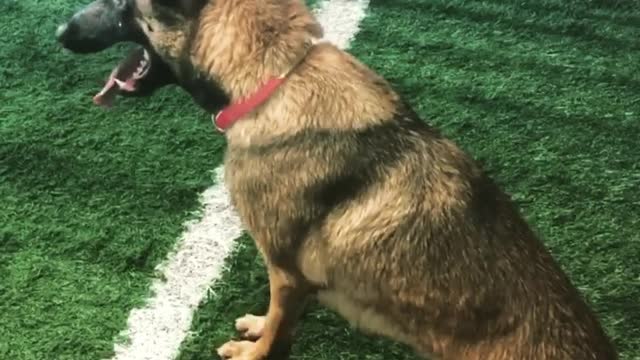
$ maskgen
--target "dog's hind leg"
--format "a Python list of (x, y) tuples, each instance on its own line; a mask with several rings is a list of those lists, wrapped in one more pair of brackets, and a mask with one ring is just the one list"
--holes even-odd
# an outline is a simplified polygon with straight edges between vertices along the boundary
[(301, 276), (295, 275), (279, 267), (270, 265), (268, 269), (270, 288), (270, 299), (269, 308), (265, 318), (255, 317), (247, 318), (253, 321), (263, 321), (262, 327), (255, 330), (261, 330), (257, 341), (230, 341), (218, 348), (218, 354), (225, 359), (240, 360), (283, 359), (287, 357), (291, 346), (293, 331), (298, 320), (304, 309), (308, 296), (311, 292), (311, 287)]
[(334, 290), (324, 290), (318, 292), (317, 297), (318, 301), (323, 305), (335, 311), (348, 321), (352, 327), (368, 334), (378, 335), (389, 338), (404, 344), (416, 347), (418, 340), (413, 336), (409, 335), (407, 331), (390, 316), (371, 305), (366, 305), (361, 301), (357, 300), (353, 293), (332, 289)]

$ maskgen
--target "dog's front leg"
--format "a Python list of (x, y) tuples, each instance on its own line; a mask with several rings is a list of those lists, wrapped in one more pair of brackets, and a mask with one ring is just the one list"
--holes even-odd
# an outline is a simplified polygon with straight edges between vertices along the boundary
[(229, 341), (218, 349), (218, 354), (223, 358), (235, 360), (287, 359), (295, 326), (303, 310), (311, 288), (302, 276), (295, 275), (278, 266), (269, 265), (268, 269), (270, 289), (270, 299), (268, 311), (265, 317), (259, 317), (248, 314), (237, 322), (236, 327), (246, 327), (251, 332), (250, 336), (259, 338), (256, 342), (250, 341)]

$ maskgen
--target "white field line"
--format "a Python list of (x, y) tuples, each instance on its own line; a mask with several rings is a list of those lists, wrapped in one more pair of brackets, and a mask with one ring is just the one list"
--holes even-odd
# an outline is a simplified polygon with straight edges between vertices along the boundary
[[(132, 310), (127, 321), (127, 328), (122, 334), (129, 341), (114, 344), (115, 355), (112, 360), (173, 360), (178, 354), (180, 345), (189, 332), (194, 311), (205, 296), (209, 287), (220, 277), (224, 268), (226, 259), (235, 246), (235, 240), (242, 235), (242, 227), (239, 219), (229, 201), (229, 194), (223, 183), (223, 166), (215, 169), (216, 183), (202, 194), (201, 199), (203, 209), (201, 219), (187, 223), (183, 234), (166, 260), (157, 267), (162, 276), (154, 280), (151, 286), (153, 295), (147, 301), (144, 307)], [(364, 17), (369, 0), (324, 0), (317, 6), (316, 15), (325, 30), (324, 40), (330, 41), (342, 48), (346, 48), (358, 30), (359, 24)]]
[(324, 31), (324, 39), (333, 43), (340, 48), (344, 49), (348, 48), (352, 39), (358, 33), (360, 22), (364, 19), (366, 10), (369, 4), (369, 0), (327, 0), (319, 3), (315, 15), (317, 19), (323, 27)]

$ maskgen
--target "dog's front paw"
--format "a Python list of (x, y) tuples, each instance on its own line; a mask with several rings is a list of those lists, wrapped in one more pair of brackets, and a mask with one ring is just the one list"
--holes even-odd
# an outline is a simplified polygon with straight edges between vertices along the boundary
[(264, 329), (266, 316), (258, 316), (247, 314), (244, 316), (236, 319), (235, 325), (236, 329), (240, 334), (243, 338), (253, 340), (259, 339), (262, 335)]
[(257, 346), (255, 342), (249, 341), (229, 341), (217, 349), (217, 353), (222, 359), (231, 360), (262, 360), (266, 357), (264, 355), (257, 352)]

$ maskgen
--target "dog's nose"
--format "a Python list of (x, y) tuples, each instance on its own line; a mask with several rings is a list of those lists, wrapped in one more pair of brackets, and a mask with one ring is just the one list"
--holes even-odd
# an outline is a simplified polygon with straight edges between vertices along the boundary
[(58, 26), (55, 33), (57, 39), (61, 39), (61, 38), (66, 31), (68, 27), (69, 26), (65, 23)]
[(56, 38), (58, 42), (65, 48), (77, 46), (83, 39), (79, 38), (79, 28), (75, 22), (70, 22), (59, 25), (56, 31)]
[(57, 41), (64, 44), (66, 39), (68, 38), (69, 30), (69, 25), (66, 23), (58, 26), (56, 30), (55, 34)]

